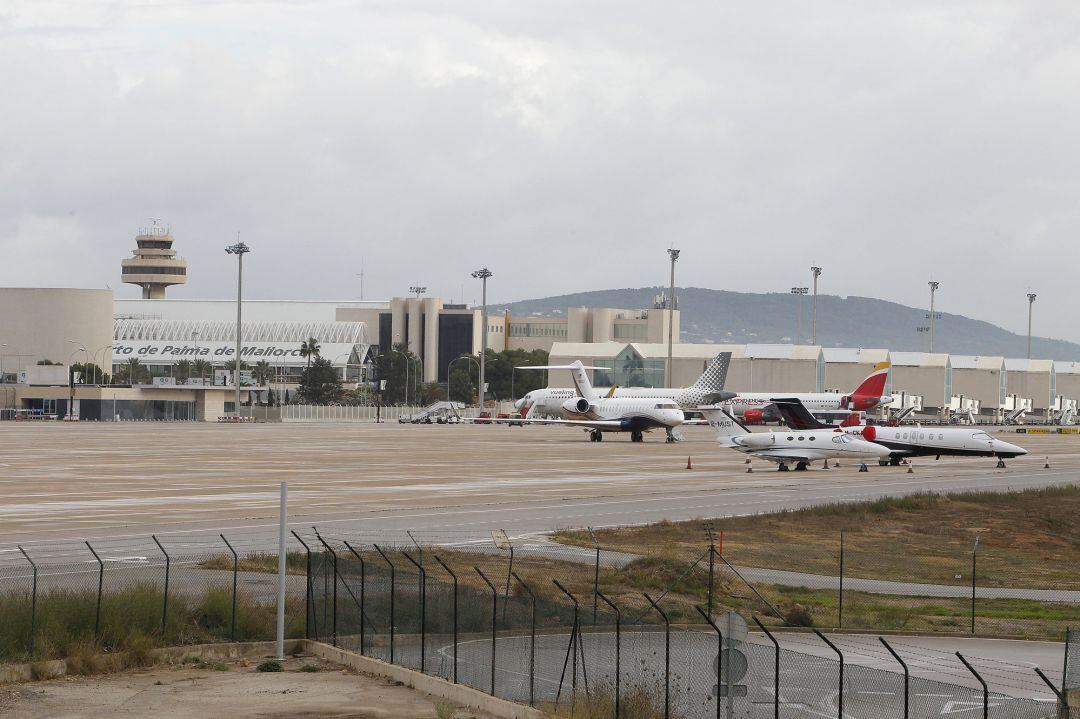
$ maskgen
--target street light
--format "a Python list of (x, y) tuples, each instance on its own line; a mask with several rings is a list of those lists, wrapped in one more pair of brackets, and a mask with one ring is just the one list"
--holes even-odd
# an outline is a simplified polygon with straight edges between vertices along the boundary
[(98, 358), (98, 354), (102, 353), (102, 362), (104, 358), (103, 351), (113, 346), (113, 342), (103, 346), (93, 351), (90, 356), (93, 358), (93, 363), (95, 367), (95, 380), (94, 384), (99, 384), (103, 374), (103, 368), (101, 368)]
[[(69, 419), (74, 417), (73, 411), (74, 399), (74, 374), (71, 368), (71, 359), (78, 351), (87, 352), (86, 347), (80, 345), (69, 354), (67, 366), (69, 373), (69, 401), (67, 409), (67, 415)], [(78, 344), (72, 340), (68, 340), (69, 343)], [(84, 364), (84, 372), (85, 370), (85, 362)]]
[(665, 369), (665, 386), (669, 387), (673, 387), (672, 376), (673, 317), (673, 313), (675, 304), (675, 265), (681, 251), (670, 247), (667, 251), (670, 258), (670, 294), (668, 300), (668, 346), (667, 359)]
[(1027, 356), (1030, 361), (1032, 354), (1032, 323), (1033, 305), (1037, 295), (1034, 293), (1028, 293), (1027, 296), (1029, 303), (1028, 332)]
[(790, 293), (796, 296), (796, 331), (794, 344), (799, 345), (801, 333), (801, 297), (809, 292), (809, 287), (791, 287)]
[(487, 334), (488, 330), (487, 323), (486, 289), (487, 280), (494, 275), (488, 268), (485, 267), (471, 273), (471, 277), (482, 280), (482, 339), (479, 376), (479, 396), (480, 412), (483, 413), (485, 401), (485, 370), (487, 343)]
[(812, 266), (810, 269), (812, 273), (813, 281), (812, 312), (812, 340), (811, 344), (816, 346), (818, 344), (817, 333), (817, 307), (818, 285), (818, 279), (822, 272), (822, 268), (817, 266)]
[(238, 242), (225, 248), (226, 253), (236, 255), (238, 260), (237, 305), (236, 350), (234, 379), (235, 389), (235, 404), (234, 408), (236, 416), (240, 417), (240, 377), (242, 330), (242, 275), (243, 255), (251, 251), (250, 247), (240, 241), (238, 232)]
[(930, 288), (930, 311), (929, 315), (930, 325), (930, 354), (934, 353), (936, 318), (935, 305), (935, 298), (936, 292), (940, 284), (938, 281), (929, 281), (928, 284)]

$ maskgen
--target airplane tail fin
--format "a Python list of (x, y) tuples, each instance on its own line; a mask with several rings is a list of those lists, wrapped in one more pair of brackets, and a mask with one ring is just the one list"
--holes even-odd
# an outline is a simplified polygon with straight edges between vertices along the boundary
[(786, 425), (792, 430), (805, 430), (828, 429), (834, 426), (823, 423), (819, 420), (796, 398), (772, 398), (773, 405), (780, 414)]
[(731, 357), (731, 352), (721, 352), (710, 362), (702, 374), (691, 387), (709, 392), (714, 392), (724, 390)]
[(735, 437), (750, 434), (750, 431), (723, 408), (716, 406), (700, 407), (699, 409), (716, 433), (718, 442), (725, 446), (731, 446)]
[(889, 361), (877, 363), (872, 371), (855, 390), (852, 394), (852, 398), (857, 400), (876, 399), (883, 396), (888, 375), (891, 365)]
[(578, 359), (568, 365), (552, 365), (546, 366), (532, 365), (516, 367), (517, 369), (540, 370), (570, 370), (571, 378), (578, 394), (587, 400), (594, 401), (598, 398), (596, 393), (587, 374), (586, 370), (610, 370), (609, 368), (586, 366)]
[(859, 412), (852, 412), (841, 422), (840, 427), (854, 427), (862, 425), (862, 418)]

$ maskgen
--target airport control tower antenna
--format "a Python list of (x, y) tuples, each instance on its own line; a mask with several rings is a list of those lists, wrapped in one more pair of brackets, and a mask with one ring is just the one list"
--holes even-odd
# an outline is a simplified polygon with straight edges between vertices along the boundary
[(160, 226), (155, 218), (149, 228), (141, 228), (136, 238), (137, 248), (132, 252), (133, 258), (122, 260), (122, 282), (138, 285), (142, 288), (142, 299), (163, 299), (165, 295), (165, 288), (171, 285), (186, 283), (187, 261), (176, 257), (177, 253), (172, 247), (174, 240), (167, 227)]

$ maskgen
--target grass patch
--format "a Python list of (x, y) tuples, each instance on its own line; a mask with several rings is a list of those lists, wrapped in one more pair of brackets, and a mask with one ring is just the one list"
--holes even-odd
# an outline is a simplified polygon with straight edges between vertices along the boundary
[[(240, 556), (237, 561), (237, 570), (241, 572), (264, 573), (276, 574), (278, 570), (278, 555), (258, 552)], [(307, 557), (305, 552), (299, 551), (286, 552), (286, 573), (294, 575), (306, 575)], [(227, 571), (232, 571), (234, 566), (234, 557), (230, 554), (222, 554), (204, 560), (199, 564), (202, 568)]]
[(283, 667), (282, 663), (276, 660), (267, 660), (258, 664), (255, 668), (257, 672), (279, 672), (283, 671)]

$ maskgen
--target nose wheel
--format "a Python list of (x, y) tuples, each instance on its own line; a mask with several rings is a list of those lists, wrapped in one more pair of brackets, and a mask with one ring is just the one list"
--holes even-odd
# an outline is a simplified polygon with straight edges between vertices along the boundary
[(777, 471), (784, 472), (789, 471), (789, 466), (785, 463), (779, 463), (778, 466)]
[(639, 442), (643, 442), (644, 438), (642, 432), (638, 431), (631, 431), (631, 441), (636, 443)]
[(602, 442), (603, 438), (603, 433), (597, 430), (593, 430), (589, 432), (590, 442)]

